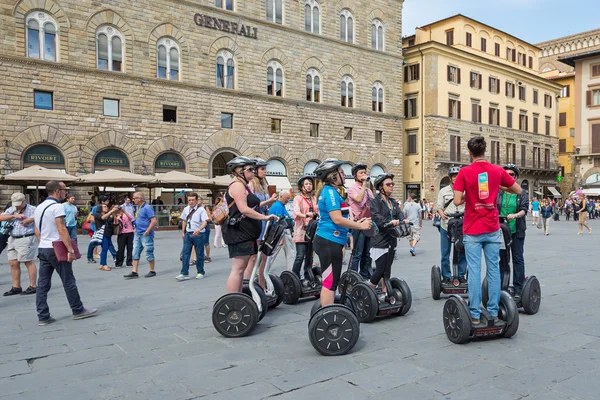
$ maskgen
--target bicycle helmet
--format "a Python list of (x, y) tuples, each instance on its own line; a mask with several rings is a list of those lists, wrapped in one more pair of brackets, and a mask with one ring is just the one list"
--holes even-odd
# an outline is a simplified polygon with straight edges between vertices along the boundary
[(450, 168), (448, 172), (448, 176), (451, 177), (455, 175), (458, 175), (459, 172), (461, 167), (457, 166), (454, 166)]
[(313, 184), (313, 188), (314, 186), (314, 181), (313, 177), (308, 175), (304, 175), (298, 180), (297, 185), (298, 189), (301, 191), (302, 191), (303, 185), (305, 180), (310, 180)]
[(337, 159), (333, 158), (329, 158), (324, 161), (318, 165), (314, 171), (316, 177), (321, 180), (325, 180), (328, 175), (332, 172), (338, 169), (344, 162), (344, 161)]
[(227, 168), (229, 173), (232, 173), (235, 169), (239, 167), (243, 167), (249, 165), (254, 165), (255, 161), (252, 159), (248, 157), (243, 156), (239, 156), (234, 158), (227, 163)]
[(255, 164), (255, 167), (259, 168), (260, 167), (266, 167), (268, 164), (268, 162), (261, 158), (254, 158), (253, 160)]
[(352, 176), (355, 177), (358, 171), (361, 170), (367, 170), (367, 168), (368, 166), (364, 163), (359, 162), (352, 167), (351, 172)]
[(520, 175), (520, 171), (518, 167), (514, 164), (510, 163), (503, 166), (503, 169), (506, 170), (512, 170), (516, 175), (518, 178)]
[(375, 189), (377, 189), (378, 190), (381, 184), (388, 178), (393, 180), (394, 179), (394, 175), (390, 173), (386, 173), (388, 174), (382, 174), (378, 176), (377, 177), (374, 182)]

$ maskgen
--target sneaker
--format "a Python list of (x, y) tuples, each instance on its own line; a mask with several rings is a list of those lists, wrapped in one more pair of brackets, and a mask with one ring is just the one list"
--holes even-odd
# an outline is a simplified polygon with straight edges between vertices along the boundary
[(198, 273), (196, 277), (196, 279), (204, 279), (205, 275), (203, 274)]
[(155, 271), (151, 271), (144, 276), (146, 278), (154, 277), (156, 276), (156, 272)]
[(50, 324), (56, 321), (51, 315), (48, 319), (44, 320), (40, 320), (38, 323), (39, 326), (45, 326)]
[(480, 318), (471, 318), (472, 325), (475, 326), (479, 325), (481, 323)]
[(94, 259), (88, 259), (88, 263), (91, 263), (89, 264), (93, 263), (97, 263), (98, 262)]
[(381, 293), (377, 295), (378, 300), (380, 303), (385, 302), (386, 298), (386, 293), (382, 293), (384, 292)]
[(73, 320), (79, 320), (88, 318), (93, 317), (95, 316), (98, 310), (97, 309), (93, 309), (89, 310), (85, 308), (83, 312), (79, 314), (73, 315)]
[(496, 316), (494, 317), (493, 318), (494, 324), (497, 324), (499, 322), (499, 318)]
[(464, 277), (460, 277), (459, 280), (459, 284), (464, 285), (466, 285), (468, 282), (466, 278)]
[(180, 274), (174, 278), (178, 281), (190, 280), (189, 279), (191, 278), (187, 275)]
[(9, 296), (16, 295), (22, 293), (22, 288), (19, 288), (11, 287), (11, 289), (3, 294), (3, 296)]
[(416, 251), (414, 247), (411, 247), (410, 250), (410, 252), (412, 256), (416, 256)]
[(26, 295), (35, 294), (37, 290), (36, 289), (35, 287), (29, 286), (26, 290), (21, 293), (21, 295)]
[(138, 273), (136, 272), (132, 272), (126, 275), (124, 275), (124, 278), (127, 279), (134, 279), (139, 277)]
[(442, 284), (449, 284), (451, 282), (451, 278), (447, 277), (443, 277), (441, 281)]

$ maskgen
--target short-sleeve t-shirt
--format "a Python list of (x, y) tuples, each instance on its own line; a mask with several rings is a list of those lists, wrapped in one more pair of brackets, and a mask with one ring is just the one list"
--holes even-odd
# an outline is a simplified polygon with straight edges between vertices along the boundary
[(404, 211), (405, 215), (413, 225), (414, 227), (418, 227), (419, 225), (419, 221), (421, 213), (421, 209), (420, 205), (415, 202), (407, 201), (404, 207)]
[(42, 214), (44, 212), (44, 217), (40, 233), (40, 239), (39, 248), (53, 248), (52, 242), (55, 241), (61, 240), (57, 227), (56, 218), (65, 217), (64, 207), (55, 199), (49, 197), (36, 208), (34, 215), (34, 223), (39, 231)]
[(320, 194), (318, 200), (318, 207), (320, 214), (316, 235), (333, 242), (344, 245), (347, 240), (347, 234), (349, 229), (334, 224), (328, 212), (339, 210), (344, 218), (347, 218), (349, 214), (349, 209), (348, 205), (336, 189), (328, 185), (325, 185)]
[(466, 235), (476, 235), (494, 232), (500, 230), (499, 217), (496, 202), (500, 186), (509, 187), (513, 185), (515, 181), (502, 167), (488, 163), (487, 161), (477, 161), (466, 167), (461, 168), (453, 188), (455, 192), (465, 192), (465, 210), (463, 232)]
[(67, 227), (72, 227), (77, 225), (77, 222), (75, 216), (77, 212), (77, 207), (69, 203), (63, 203), (63, 205), (65, 212), (65, 222)]
[(347, 192), (348, 194), (348, 203), (352, 212), (353, 217), (358, 220), (363, 218), (367, 218), (371, 216), (370, 211), (370, 202), (375, 197), (370, 189), (366, 189), (363, 198), (362, 202), (357, 202), (353, 200), (359, 193), (362, 187), (362, 182), (355, 182), (355, 184), (350, 187)]
[[(153, 207), (145, 203), (137, 210), (135, 217), (136, 224), (135, 225), (137, 234), (141, 234), (143, 235), (150, 225), (151, 219), (155, 217), (154, 211)], [(149, 236), (154, 236), (154, 229), (149, 234)]]
[(531, 204), (532, 211), (539, 211), (540, 209), (540, 202), (536, 201), (533, 201)]

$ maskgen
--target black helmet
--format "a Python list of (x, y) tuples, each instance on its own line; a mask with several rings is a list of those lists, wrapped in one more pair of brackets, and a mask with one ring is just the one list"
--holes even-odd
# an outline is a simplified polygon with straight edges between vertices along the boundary
[(458, 174), (461, 168), (460, 166), (454, 166), (450, 168), (448, 172), (448, 176), (451, 177)]
[(253, 160), (256, 168), (257, 167), (266, 167), (268, 164), (268, 162), (261, 158), (255, 158)]
[(516, 175), (518, 178), (520, 175), (520, 171), (518, 167), (514, 164), (510, 163), (503, 166), (504, 171), (505, 170), (512, 170)]
[(351, 172), (352, 176), (355, 177), (357, 172), (360, 170), (367, 170), (367, 166), (368, 167), (365, 163), (359, 162), (352, 167)]
[(231, 173), (237, 168), (255, 164), (254, 160), (248, 157), (243, 156), (239, 156), (234, 158), (227, 163), (228, 172)]
[(313, 177), (308, 175), (304, 175), (298, 180), (297, 185), (298, 188), (301, 192), (302, 190), (302, 189), (304, 181), (308, 179), (309, 180), (313, 183), (313, 187), (314, 185), (314, 181)]
[(317, 178), (321, 180), (325, 180), (328, 175), (332, 172), (338, 169), (345, 162), (338, 159), (333, 158), (329, 158), (322, 162), (315, 168), (314, 173)]
[(375, 189), (378, 189), (381, 184), (388, 178), (393, 180), (394, 179), (394, 175), (390, 173), (385, 173), (387, 174), (381, 174), (375, 179), (374, 184)]

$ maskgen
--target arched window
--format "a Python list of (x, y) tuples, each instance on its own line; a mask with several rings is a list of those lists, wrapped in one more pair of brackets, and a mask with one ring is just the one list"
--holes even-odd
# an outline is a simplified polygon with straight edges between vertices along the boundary
[(283, 24), (283, 0), (266, 0), (266, 17), (267, 21), (280, 24)]
[(371, 167), (370, 173), (371, 181), (373, 181), (380, 175), (385, 174), (385, 171), (383, 167), (379, 165), (376, 164)]
[(40, 59), (48, 61), (57, 61), (57, 40), (58, 26), (55, 20), (46, 13), (38, 11), (34, 11), (27, 16), (26, 21), (26, 29), (27, 57)]
[(352, 13), (347, 9), (343, 9), (340, 15), (340, 40), (350, 43), (354, 43), (354, 19)]
[(341, 106), (345, 107), (354, 108), (354, 86), (353, 79), (348, 75), (342, 76), (341, 85)]
[(221, 50), (217, 53), (216, 62), (216, 86), (221, 88), (234, 89), (235, 79), (235, 62), (233, 54), (227, 50)]
[(220, 8), (231, 11), (234, 11), (234, 0), (215, 0), (215, 7)]
[(303, 174), (306, 175), (311, 176), (315, 176), (314, 171), (319, 164), (319, 162), (315, 161), (310, 161), (306, 163), (303, 170)]
[(318, 2), (314, 0), (305, 0), (305, 31), (307, 31), (316, 34), (320, 34), (320, 8)]
[(97, 41), (97, 68), (110, 71), (123, 72), (124, 48), (122, 35), (118, 30), (111, 26), (104, 25), (99, 28), (96, 35)]
[(377, 50), (384, 51), (384, 30), (382, 22), (377, 19), (372, 20), (371, 30), (372, 48)]
[(270, 60), (267, 65), (267, 94), (279, 97), (283, 97), (284, 85), (284, 78), (283, 69), (280, 63), (275, 60)]
[(320, 91), (321, 93), (321, 81), (319, 72), (315, 68), (310, 68), (306, 74), (306, 100), (313, 102), (320, 102), (321, 100)]
[(180, 51), (176, 42), (172, 38), (163, 37), (157, 41), (157, 77), (160, 78), (172, 80), (180, 80)]
[(383, 112), (384, 96), (384, 91), (383, 87), (380, 82), (375, 82), (372, 88), (372, 110), (376, 112)]

